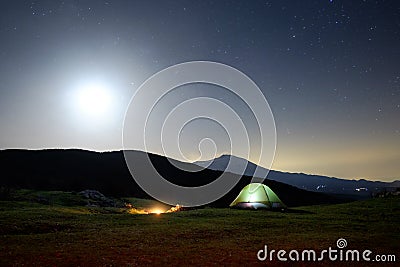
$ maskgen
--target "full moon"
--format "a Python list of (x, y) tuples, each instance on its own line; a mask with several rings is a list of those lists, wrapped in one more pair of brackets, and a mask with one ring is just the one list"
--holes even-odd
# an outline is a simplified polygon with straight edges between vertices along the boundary
[(110, 110), (111, 105), (112, 101), (112, 96), (109, 90), (104, 85), (98, 84), (90, 84), (81, 88), (78, 92), (78, 103), (80, 110), (86, 114), (93, 116), (99, 116), (105, 113)]

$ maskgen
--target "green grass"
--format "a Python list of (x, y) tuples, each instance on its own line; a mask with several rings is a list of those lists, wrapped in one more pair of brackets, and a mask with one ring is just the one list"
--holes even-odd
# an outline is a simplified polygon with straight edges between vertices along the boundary
[[(136, 215), (126, 213), (123, 209), (101, 208), (92, 208), (72, 204), (80, 200), (74, 194), (61, 192), (39, 192), (58, 200), (47, 206), (20, 196), (19, 201), (0, 201), (0, 266), (17, 265), (57, 266), (64, 265), (98, 266), (109, 265), (124, 266), (147, 265), (226, 265), (233, 264), (238, 265), (257, 264), (256, 254), (266, 243), (269, 248), (290, 250), (311, 248), (319, 250), (336, 247), (336, 240), (341, 237), (347, 239), (349, 249), (371, 249), (374, 253), (393, 254), (400, 260), (398, 252), (400, 247), (400, 202), (398, 197), (385, 198), (335, 205), (299, 207), (292, 212), (251, 211), (228, 209), (214, 209), (208, 208), (157, 215)], [(152, 200), (128, 199), (135, 207), (149, 208), (158, 204)], [(28, 196), (38, 192), (25, 192)]]
[(55, 205), (74, 206), (85, 205), (86, 203), (85, 199), (77, 193), (75, 192), (50, 191), (40, 191), (34, 190), (23, 189), (19, 190), (14, 190), (10, 193), (9, 200), (18, 201), (34, 202)]

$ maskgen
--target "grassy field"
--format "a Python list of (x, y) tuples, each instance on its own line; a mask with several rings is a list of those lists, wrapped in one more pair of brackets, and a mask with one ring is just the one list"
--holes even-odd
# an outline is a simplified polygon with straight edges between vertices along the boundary
[[(305, 249), (313, 249), (320, 251), (329, 247), (336, 248), (336, 239), (345, 238), (348, 244), (347, 248), (360, 250), (369, 249), (375, 254), (396, 254), (397, 264), (400, 259), (400, 200), (397, 196), (335, 205), (300, 207), (287, 212), (254, 211), (208, 208), (156, 215), (128, 214), (124, 208), (111, 208), (85, 207), (79, 197), (70, 193), (20, 191), (12, 201), (0, 201), (0, 266), (18, 265), (41, 266), (96, 266), (177, 265), (181, 266), (238, 265), (271, 265), (279, 262), (258, 262), (256, 254), (266, 243), (270, 249), (300, 250)], [(148, 200), (128, 199), (136, 207), (150, 208), (159, 204)], [(37, 203), (37, 195), (51, 200), (46, 204)], [(330, 263), (328, 260), (311, 265), (325, 265)], [(342, 262), (343, 267), (349, 263)]]

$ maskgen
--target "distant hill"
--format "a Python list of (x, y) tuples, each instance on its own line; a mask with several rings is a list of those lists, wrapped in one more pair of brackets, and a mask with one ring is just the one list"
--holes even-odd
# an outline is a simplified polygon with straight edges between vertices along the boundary
[[(4, 150), (0, 151), (0, 186), (46, 190), (79, 191), (87, 189), (97, 190), (108, 196), (119, 197), (129, 196), (143, 198), (150, 198), (136, 183), (130, 174), (126, 165), (122, 151), (101, 153), (82, 150)], [(191, 187), (207, 184), (219, 177), (222, 172), (207, 169), (197, 172), (187, 172), (174, 167), (167, 158), (158, 155), (148, 154), (153, 163), (164, 178), (176, 184)], [(265, 184), (271, 187), (288, 206), (298, 206), (316, 204), (338, 203), (351, 200), (346, 198), (303, 190), (283, 183), (271, 180), (264, 180)], [(250, 182), (251, 177), (243, 176), (233, 189), (224, 196), (209, 205), (217, 207), (227, 207), (234, 199), (243, 187)], [(130, 151), (138, 165), (148, 156), (145, 152)], [(195, 166), (188, 163), (176, 162), (191, 167)], [(231, 173), (233, 179), (238, 175)]]
[[(362, 179), (358, 180), (352, 180), (316, 175), (311, 175), (300, 173), (289, 173), (271, 170), (268, 174), (268, 169), (258, 166), (258, 177), (265, 178), (294, 186), (303, 189), (316, 192), (321, 192), (337, 194), (367, 195), (380, 190), (390, 188), (400, 187), (400, 181), (395, 181), (390, 183), (378, 181), (370, 181)], [(236, 174), (240, 173), (241, 166), (247, 166), (245, 170), (244, 174), (248, 176), (253, 176), (256, 169), (257, 165), (242, 158), (228, 155), (223, 155), (213, 160), (207, 161), (201, 161), (195, 162), (195, 164), (204, 167), (208, 166), (209, 169), (221, 171), (227, 170), (228, 171)], [(228, 163), (231, 158), (232, 162), (229, 169), (227, 169)]]

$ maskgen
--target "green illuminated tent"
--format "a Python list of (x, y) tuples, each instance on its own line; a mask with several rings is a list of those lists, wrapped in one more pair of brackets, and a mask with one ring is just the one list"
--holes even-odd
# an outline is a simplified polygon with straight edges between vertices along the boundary
[(252, 209), (282, 209), (287, 207), (272, 190), (267, 186), (263, 184), (259, 183), (251, 183), (243, 188), (240, 192), (236, 199), (229, 206), (233, 208)]

